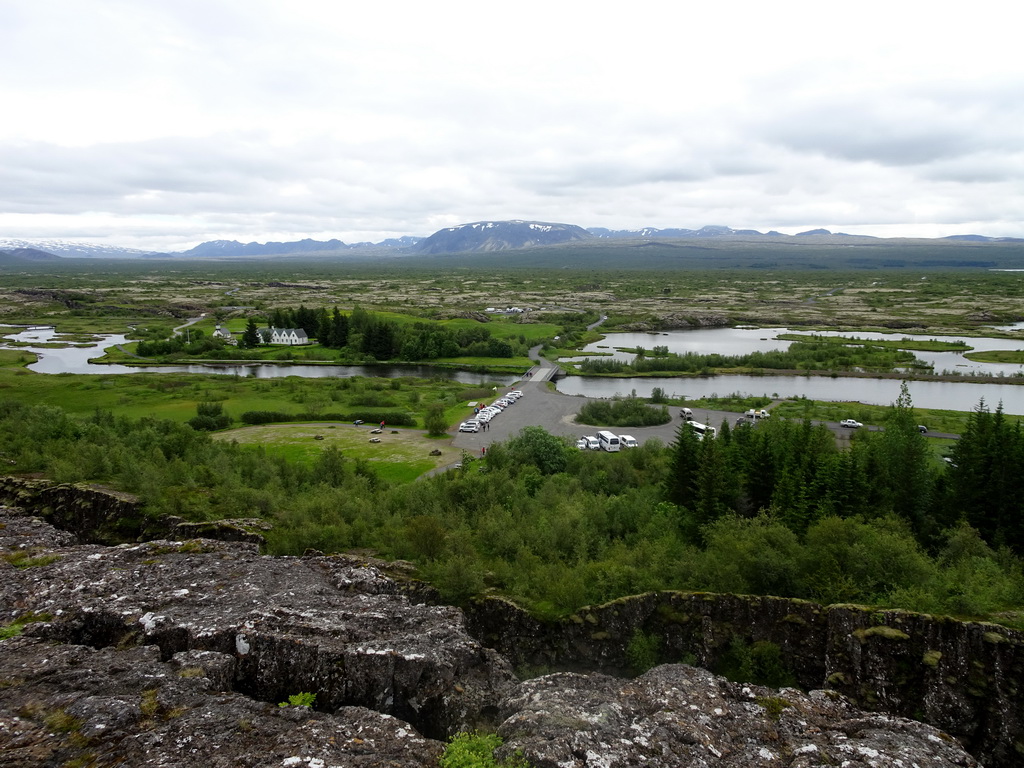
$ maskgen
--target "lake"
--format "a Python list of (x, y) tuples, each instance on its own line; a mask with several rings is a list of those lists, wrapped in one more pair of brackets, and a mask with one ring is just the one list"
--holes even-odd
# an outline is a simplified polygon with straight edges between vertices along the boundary
[[(605, 398), (636, 392), (638, 396), (649, 397), (656, 386), (667, 394), (692, 399), (733, 394), (780, 397), (805, 396), (814, 400), (859, 402), (888, 406), (899, 396), (900, 379), (785, 375), (775, 376), (723, 375), (700, 378), (648, 377), (624, 378), (566, 377), (557, 381), (557, 390), (566, 394)], [(611, 353), (614, 359), (630, 362), (634, 356), (614, 348), (667, 346), (670, 352), (719, 353), (725, 355), (741, 355), (756, 351), (785, 350), (791, 342), (775, 338), (781, 333), (795, 333), (810, 336), (812, 332), (778, 328), (747, 328), (739, 327), (651, 333), (616, 333), (584, 348), (583, 353)], [(918, 407), (970, 411), (983, 399), (993, 409), (1001, 402), (1006, 413), (1024, 416), (1024, 385), (1001, 383), (995, 378), (992, 383), (913, 381), (909, 386), (914, 405)], [(948, 372), (965, 375), (987, 374), (1007, 377), (1024, 373), (1023, 365), (978, 363), (967, 360), (960, 352), (915, 352), (916, 357), (932, 365), (937, 373)], [(857, 337), (863, 339), (962, 340), (977, 350), (1024, 350), (1024, 340), (984, 337), (948, 337), (862, 332), (814, 332), (818, 335)]]

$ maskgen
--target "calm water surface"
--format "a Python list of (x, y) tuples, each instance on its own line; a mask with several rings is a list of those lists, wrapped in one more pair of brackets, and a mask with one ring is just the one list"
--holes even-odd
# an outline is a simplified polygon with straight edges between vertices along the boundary
[[(559, 392), (592, 397), (610, 397), (635, 392), (647, 398), (656, 386), (670, 395), (692, 398), (734, 394), (779, 397), (804, 396), (816, 400), (860, 402), (888, 406), (899, 396), (900, 381), (895, 379), (871, 379), (855, 377), (769, 376), (726, 376), (695, 378), (628, 378), (612, 379), (567, 377), (557, 382)], [(779, 328), (711, 328), (688, 331), (608, 334), (605, 339), (585, 347), (583, 353), (612, 353), (613, 358), (629, 362), (635, 355), (615, 349), (663, 346), (676, 353), (741, 355), (756, 351), (785, 350), (791, 342), (777, 339), (778, 334), (793, 333), (810, 336), (810, 332)], [(909, 386), (914, 405), (921, 407), (971, 411), (983, 399), (992, 409), (1002, 401), (1004, 412), (1024, 415), (1024, 386), (1004, 383), (979, 384), (963, 382), (911, 382)], [(915, 356), (932, 365), (936, 373), (985, 374), (1008, 377), (1024, 375), (1024, 365), (977, 363), (968, 360), (959, 352), (915, 352)], [(867, 340), (963, 340), (975, 350), (1024, 350), (1024, 339), (925, 336), (921, 335), (860, 332), (814, 332), (818, 335), (858, 337)], [(1024, 326), (1016, 325), (997, 330), (1020, 331)]]
[[(233, 375), (260, 378), (302, 377), (309, 378), (352, 377), (356, 376), (446, 378), (469, 384), (492, 382), (508, 385), (520, 377), (476, 373), (414, 365), (368, 366), (249, 364), (209, 364), (152, 366), (98, 365), (87, 362), (112, 345), (127, 343), (125, 335), (106, 335), (97, 343), (75, 347), (53, 348), (38, 346), (54, 340), (55, 330), (51, 328), (12, 329), (3, 339), (30, 344), (22, 349), (39, 354), (39, 361), (28, 368), (38, 373), (121, 374), (167, 373)], [(557, 382), (558, 391), (571, 395), (604, 398), (635, 393), (648, 398), (656, 386), (668, 394), (691, 399), (730, 394), (779, 397), (804, 396), (815, 400), (860, 402), (888, 406), (899, 396), (900, 380), (845, 377), (787, 376), (754, 376), (744, 375), (695, 378), (597, 378), (567, 377)], [(671, 352), (717, 352), (735, 356), (757, 350), (785, 349), (790, 343), (774, 338), (789, 329), (718, 328), (651, 334), (611, 334), (604, 340), (586, 348), (585, 352), (614, 351), (612, 347), (668, 346)], [(914, 406), (965, 411), (975, 408), (983, 399), (992, 409), (1001, 403), (1006, 414), (1024, 415), (1024, 384), (917, 381), (909, 384)], [(953, 369), (964, 373), (993, 372), (1011, 375), (1024, 371), (1024, 365), (973, 364), (957, 353), (916, 353), (922, 360), (934, 355), (936, 372)], [(1024, 339), (963, 338), (976, 349), (1024, 349)], [(902, 334), (846, 333), (864, 338), (937, 338)], [(632, 354), (616, 352), (617, 359), (631, 360)]]
[(418, 365), (383, 365), (379, 366), (278, 364), (259, 363), (247, 364), (201, 364), (154, 366), (101, 365), (90, 363), (89, 359), (101, 356), (106, 348), (128, 342), (123, 334), (104, 335), (98, 343), (74, 347), (52, 348), (32, 345), (52, 342), (56, 335), (53, 327), (28, 329), (3, 336), (6, 340), (26, 343), (30, 345), (16, 348), (35, 353), (40, 357), (37, 362), (28, 366), (33, 372), (51, 374), (69, 373), (78, 374), (126, 374), (163, 373), (232, 375), (264, 379), (294, 376), (306, 378), (396, 377), (443, 378), (469, 384), (495, 383), (507, 385), (520, 379), (516, 375), (486, 374)]

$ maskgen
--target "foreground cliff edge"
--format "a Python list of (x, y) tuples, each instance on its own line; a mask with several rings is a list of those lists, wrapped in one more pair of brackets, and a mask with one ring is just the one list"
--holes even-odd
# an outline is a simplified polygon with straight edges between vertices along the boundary
[[(1003, 628), (765, 598), (700, 595), (647, 595), (596, 608), (556, 625), (540, 625), (501, 601), (485, 601), (467, 617), (456, 608), (427, 604), (428, 588), (386, 576), (379, 568), (344, 557), (273, 558), (259, 555), (255, 543), (197, 539), (112, 546), (86, 543), (23, 509), (0, 507), (0, 625), (10, 637), (0, 640), (0, 751), (6, 765), (268, 766), (434, 766), (447, 736), (470, 728), (498, 729), (508, 751), (518, 750), (536, 766), (746, 766), (750, 765), (977, 766), (948, 731), (961, 738), (986, 765), (1015, 765), (1021, 729), (1016, 683), (1021, 679), (1021, 636)], [(614, 670), (623, 665), (625, 644), (636, 627), (665, 632), (666, 651), (708, 659), (733, 631), (792, 640), (793, 660), (808, 659), (800, 673), (854, 691), (875, 681), (879, 707), (914, 699), (932, 715), (947, 710), (953, 730), (857, 709), (836, 691), (777, 690), (732, 683), (695, 667), (669, 663), (633, 679), (594, 672), (561, 672), (520, 683), (502, 649), (516, 650), (515, 663), (546, 660), (553, 666)], [(276, 706), (303, 691), (316, 694), (316, 708)], [(957, 649), (978, 655), (948, 659)], [(816, 646), (822, 626), (827, 647)]]

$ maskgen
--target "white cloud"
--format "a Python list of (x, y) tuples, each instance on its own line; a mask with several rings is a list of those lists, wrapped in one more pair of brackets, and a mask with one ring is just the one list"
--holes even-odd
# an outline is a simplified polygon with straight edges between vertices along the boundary
[(941, 235), (967, 231), (1023, 237), (1024, 177), (1024, 65), (1003, 3), (977, 2), (953, 17), (932, 4), (863, 2), (854, 7), (805, 2), (705, 4), (522, 3), (499, 7), (467, 2), (356, 4), (311, 0), (10, 0), (0, 5), (0, 168), (0, 238), (102, 238), (134, 247), (185, 248), (207, 239), (269, 240), (338, 237), (349, 242), (431, 232), (444, 225), (490, 218), (529, 218), (608, 227), (727, 225), (791, 231), (819, 226), (868, 234)]

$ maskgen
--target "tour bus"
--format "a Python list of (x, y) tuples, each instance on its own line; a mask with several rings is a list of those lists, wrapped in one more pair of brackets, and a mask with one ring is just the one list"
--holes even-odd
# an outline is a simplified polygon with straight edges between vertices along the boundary
[(601, 449), (611, 452), (616, 452), (620, 450), (620, 440), (618, 436), (608, 431), (600, 431), (597, 435)]
[(716, 437), (717, 435), (717, 429), (711, 426), (693, 421), (688, 422), (688, 424), (695, 432), (699, 440), (703, 440), (705, 436)]

